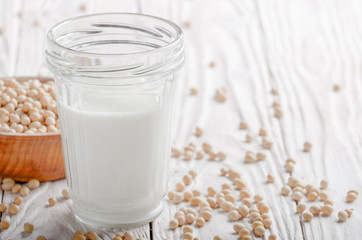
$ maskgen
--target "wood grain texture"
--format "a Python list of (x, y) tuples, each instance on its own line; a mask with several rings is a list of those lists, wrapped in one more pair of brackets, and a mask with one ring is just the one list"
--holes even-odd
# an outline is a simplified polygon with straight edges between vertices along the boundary
[[(249, 124), (250, 130), (256, 136), (260, 127), (265, 126), (274, 140), (275, 121), (270, 115), (271, 99), (269, 93), (271, 87), (268, 77), (268, 68), (264, 61), (264, 54), (261, 44), (262, 39), (256, 5), (251, 1), (230, 1), (226, 2), (214, 1), (198, 1), (191, 12), (189, 18), (192, 26), (190, 30), (186, 30), (187, 58), (185, 70), (187, 83), (182, 84), (184, 102), (180, 108), (180, 115), (181, 120), (175, 146), (181, 148), (191, 141), (199, 145), (204, 141), (208, 141), (218, 149), (228, 153), (228, 159), (221, 163), (216, 163), (205, 160), (188, 163), (178, 159), (172, 166), (173, 171), (170, 177), (170, 189), (174, 189), (176, 182), (181, 181), (183, 175), (191, 168), (197, 169), (200, 173), (195, 184), (190, 187), (202, 190), (205, 196), (207, 186), (213, 186), (219, 189), (222, 183), (229, 181), (219, 176), (219, 168), (224, 167), (230, 167), (240, 171), (253, 192), (265, 195), (267, 203), (271, 205), (273, 224), (272, 232), (277, 234), (280, 239), (303, 239), (298, 216), (294, 214), (295, 203), (279, 196), (280, 189), (286, 182), (287, 174), (284, 174), (284, 162), (287, 156), (283, 147), (278, 143), (268, 155), (268, 160), (254, 164), (246, 164), (242, 162), (246, 151), (251, 150), (260, 151), (260, 138), (252, 144), (245, 144), (245, 131), (238, 131), (239, 121), (245, 121)], [(218, 210), (212, 220), (202, 228), (195, 231), (195, 235), (201, 239), (212, 239), (214, 235), (219, 234), (226, 239), (238, 239), (226, 214)], [(168, 222), (175, 212), (176, 206), (169, 204), (168, 216), (164, 215), (154, 223), (154, 231), (157, 240), (167, 237), (178, 240), (181, 236), (181, 228), (171, 233), (168, 228)], [(216, 89), (225, 85), (229, 90), (229, 101), (224, 104), (216, 103), (213, 97)], [(200, 140), (192, 136), (196, 126), (202, 127), (206, 132)], [(186, 90), (195, 86), (200, 89), (200, 95), (191, 98)], [(265, 183), (268, 172), (276, 176), (276, 183), (272, 186)], [(216, 69), (211, 69), (207, 66), (212, 59), (216, 61)], [(228, 16), (229, 19), (220, 20), (217, 15)], [(250, 229), (250, 224), (244, 221)]]
[[(186, 65), (177, 84), (174, 146), (182, 148), (190, 142), (195, 142), (199, 149), (202, 142), (210, 142), (216, 149), (228, 153), (228, 158), (222, 162), (172, 159), (170, 163), (169, 189), (174, 190), (176, 184), (188, 170), (195, 169), (200, 173), (187, 189), (201, 189), (204, 197), (207, 186), (213, 186), (220, 190), (222, 184), (231, 182), (218, 174), (221, 167), (233, 168), (240, 172), (252, 191), (264, 195), (266, 202), (270, 205), (273, 224), (264, 239), (271, 233), (277, 234), (278, 239), (337, 239), (360, 240), (362, 220), (362, 202), (360, 197), (353, 203), (346, 203), (345, 199), (347, 190), (355, 189), (362, 193), (362, 123), (362, 28), (362, 2), (355, 0), (298, 0), (294, 1), (278, 0), (265, 1), (259, 0), (183, 0), (161, 1), (162, 7), (158, 8), (154, 1), (111, 1), (106, 4), (102, 1), (88, 1), (84, 11), (80, 11), (81, 1), (32, 1), (0, 1), (0, 26), (5, 32), (0, 38), (0, 75), (49, 75), (44, 65), (43, 50), (46, 30), (54, 23), (66, 18), (80, 14), (104, 11), (126, 11), (150, 13), (170, 18), (182, 24), (189, 20), (190, 29), (185, 27)], [(70, 212), (70, 202), (63, 200), (60, 193), (67, 183), (63, 180), (45, 183), (25, 198), (19, 215), (12, 217), (13, 224), (10, 231), (1, 231), (0, 239), (34, 239), (35, 235), (45, 234), (49, 239), (69, 239), (76, 229), (94, 229), (77, 221)], [(295, 212), (296, 203), (289, 197), (280, 197), (280, 190), (290, 175), (284, 169), (285, 160), (290, 157), (296, 159), (297, 164), (293, 175), (299, 177), (304, 182), (318, 186), (321, 179), (327, 179), (330, 183), (327, 191), (334, 204), (335, 211), (331, 217), (316, 217), (309, 223), (305, 223)], [(214, 210), (214, 217), (201, 228), (195, 228), (194, 235), (200, 239), (212, 239), (215, 234), (221, 234), (226, 239), (238, 239), (226, 214), (219, 210)], [(169, 203), (161, 216), (152, 223), (152, 239), (181, 239), (182, 227), (174, 231), (169, 230), (168, 223), (178, 208), (187, 204), (176, 205)], [(247, 150), (260, 151), (261, 138), (256, 135), (263, 125), (274, 143), (265, 160), (254, 164), (245, 164), (243, 158)], [(222, 104), (214, 100), (215, 89), (226, 86), (229, 94), (228, 101)], [(337, 223), (337, 212), (346, 208), (355, 208), (353, 216), (344, 223)], [(131, 231), (144, 239), (150, 239), (150, 227), (146, 225)], [(272, 102), (278, 100), (284, 113), (281, 119), (273, 118)], [(36, 229), (32, 235), (25, 235), (22, 231), (22, 224), (27, 221), (35, 223)], [(116, 231), (96, 229), (102, 239), (111, 239)], [(51, 195), (60, 199), (56, 207), (47, 207), (47, 200)], [(248, 131), (257, 136), (253, 143), (245, 144), (245, 136)], [(194, 132), (196, 125), (205, 129), (202, 138), (195, 138)], [(302, 150), (305, 140), (313, 144), (312, 152), (306, 153)], [(251, 128), (247, 131), (238, 130), (239, 121), (246, 121)], [(275, 176), (275, 184), (266, 184), (266, 177), (269, 172)], [(2, 201), (10, 203), (14, 196), (5, 191)], [(195, 96), (189, 96), (190, 87), (197, 87), (201, 91)], [(333, 84), (340, 84), (340, 92), (333, 92)], [(277, 89), (279, 94), (274, 96), (270, 94), (271, 87)], [(305, 200), (301, 201), (309, 206), (322, 202), (309, 202)], [(215, 68), (208, 67), (211, 60), (216, 62)], [(20, 10), (23, 14), (22, 18), (17, 17)], [(250, 229), (250, 222), (243, 221)], [(34, 25), (36, 18), (41, 24)]]
[[(336, 1), (195, 1), (184, 21), (191, 21), (191, 29), (186, 31), (186, 43), (188, 47), (185, 82), (181, 87), (184, 91), (179, 115), (181, 119), (175, 145), (181, 148), (191, 141), (197, 142), (208, 141), (227, 152), (229, 156), (223, 164), (192, 160), (191, 164), (178, 160), (172, 163), (170, 188), (174, 189), (176, 184), (189, 169), (194, 168), (202, 172), (192, 187), (205, 191), (208, 185), (219, 187), (225, 180), (218, 175), (218, 169), (222, 166), (231, 166), (239, 170), (255, 192), (263, 194), (271, 206), (273, 221), (271, 232), (276, 233), (280, 239), (359, 239), (360, 230), (357, 226), (362, 224), (361, 214), (357, 209), (361, 209), (361, 200), (347, 204), (345, 200), (347, 190), (356, 189), (360, 192), (362, 188), (360, 155), (361, 147), (360, 114), (361, 98), (360, 49), (360, 27), (358, 23), (360, 4), (354, 1), (341, 2)], [(327, 192), (334, 203), (335, 211), (332, 217), (315, 217), (311, 223), (305, 223), (295, 212), (296, 203), (288, 197), (281, 197), (279, 193), (289, 176), (284, 169), (285, 160), (290, 156), (297, 160), (296, 171), (292, 174), (301, 178), (303, 182), (319, 186), (320, 180), (327, 179), (330, 184)], [(246, 121), (254, 134), (262, 126), (266, 127), (275, 144), (266, 161), (251, 165), (243, 164), (242, 159), (246, 150), (259, 151), (258, 146), (243, 143), (245, 133), (236, 130), (240, 120)], [(226, 239), (237, 239), (224, 213), (216, 211), (215, 217), (201, 229), (195, 230), (195, 235), (201, 239), (211, 239), (216, 234), (220, 234)], [(168, 209), (153, 225), (156, 239), (177, 239), (181, 237), (181, 229), (171, 232), (166, 224), (180, 206), (169, 204)], [(223, 105), (214, 102), (213, 93), (219, 86), (227, 86), (231, 93), (230, 101)], [(346, 208), (356, 209), (351, 219), (344, 223), (337, 223), (337, 212)], [(279, 120), (273, 117), (272, 104), (275, 99), (281, 103), (284, 117)], [(203, 127), (206, 134), (200, 140), (192, 137), (195, 126)], [(201, 93), (196, 97), (187, 96), (187, 89), (199, 86)], [(274, 185), (265, 185), (265, 179), (269, 172), (277, 178)], [(310, 141), (314, 146), (309, 154), (302, 151), (304, 141)], [(211, 70), (207, 67), (210, 60), (216, 60), (216, 68)], [(334, 83), (343, 87), (340, 92), (333, 92)], [(271, 88), (276, 88), (280, 93), (276, 96), (270, 95)], [(309, 207), (314, 204), (321, 205), (321, 201), (313, 203), (303, 200)]]
[[(318, 185), (321, 179), (327, 179), (330, 184), (327, 191), (334, 204), (335, 212), (331, 218), (320, 217), (309, 223), (300, 222), (305, 230), (305, 239), (357, 239), (360, 231), (357, 226), (361, 225), (362, 221), (360, 210), (362, 205), (360, 200), (350, 204), (346, 204), (346, 192), (350, 189), (362, 190), (360, 153), (361, 149), (361, 124), (357, 122), (361, 117), (360, 105), (361, 83), (360, 70), (357, 66), (361, 64), (361, 49), (357, 42), (359, 37), (354, 34), (361, 31), (355, 20), (361, 16), (356, 13), (356, 9), (361, 9), (361, 4), (354, 1), (348, 1), (344, 3), (337, 1), (298, 1), (292, 5), (281, 3), (284, 1), (275, 1), (273, 6), (275, 10), (273, 14), (268, 10), (272, 5), (259, 3), (261, 20), (267, 45), (266, 56), (273, 76), (271, 80), (281, 92), (280, 99), (283, 109), (288, 109), (281, 128), (289, 130), (283, 133), (284, 140), (290, 152), (298, 159), (298, 163), (295, 174), (303, 179), (307, 183)], [(337, 212), (346, 208), (352, 208), (356, 209), (354, 216), (345, 223), (337, 223)], [(313, 149), (310, 154), (301, 152), (303, 142), (307, 140), (313, 143)], [(339, 93), (333, 91), (333, 84), (340, 84), (342, 89)]]
[(50, 134), (37, 136), (33, 135), (22, 136), (11, 134), (2, 134), (0, 136), (0, 176), (5, 177), (5, 176), (10, 177), (17, 181), (25, 182), (35, 178), (41, 181), (51, 181), (65, 178), (64, 162), (63, 159), (60, 134)]

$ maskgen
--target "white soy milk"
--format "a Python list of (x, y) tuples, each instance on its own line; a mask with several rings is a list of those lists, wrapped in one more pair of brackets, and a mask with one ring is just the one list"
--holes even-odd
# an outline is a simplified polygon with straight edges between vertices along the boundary
[(161, 105), (158, 95), (139, 95), (119, 96), (105, 95), (103, 96), (82, 96), (82, 106), (68, 107), (60, 101), (59, 108), (62, 131), (62, 141), (67, 177), (75, 214), (83, 220), (104, 225), (115, 226), (122, 224), (128, 224), (139, 223), (139, 219), (146, 221), (151, 217), (155, 217), (162, 209), (162, 200), (167, 188), (167, 167), (170, 151), (168, 140), (168, 131), (167, 106)]

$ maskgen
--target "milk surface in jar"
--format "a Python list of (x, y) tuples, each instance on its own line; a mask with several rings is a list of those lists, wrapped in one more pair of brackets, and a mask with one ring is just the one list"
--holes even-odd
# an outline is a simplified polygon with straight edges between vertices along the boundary
[(182, 30), (173, 23), (163, 19), (142, 14), (108, 13), (81, 16), (62, 22), (49, 29), (46, 54), (47, 64), (54, 74), (61, 131), (63, 154), (73, 213), (82, 221), (102, 227), (118, 227), (126, 225), (141, 225), (154, 220), (163, 210), (163, 199), (167, 191), (167, 172), (170, 155), (170, 130), (175, 83), (178, 70), (182, 67), (184, 59), (182, 36)]

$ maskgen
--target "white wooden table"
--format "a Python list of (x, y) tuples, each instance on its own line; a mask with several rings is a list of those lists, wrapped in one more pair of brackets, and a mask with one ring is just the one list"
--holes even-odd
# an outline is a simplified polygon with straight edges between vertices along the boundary
[[(200, 146), (205, 140), (229, 155), (225, 161), (192, 160), (187, 162), (180, 159), (172, 159), (170, 164), (169, 187), (171, 191), (189, 169), (199, 170), (199, 175), (187, 189), (200, 189), (204, 194), (209, 185), (220, 189), (221, 184), (230, 181), (219, 175), (220, 167), (230, 167), (238, 170), (254, 193), (262, 194), (271, 208), (272, 226), (264, 239), (271, 233), (277, 234), (278, 239), (362, 239), (362, 202), (360, 197), (353, 203), (345, 202), (346, 192), (352, 188), (362, 192), (362, 2), (357, 0), (297, 0), (293, 1), (279, 0), (160, 0), (156, 2), (144, 0), (100, 1), (82, 1), (42, 0), (27, 1), (13, 0), (2, 0), (0, 4), (0, 76), (49, 76), (44, 63), (44, 48), (47, 29), (60, 20), (85, 13), (120, 11), (140, 12), (154, 14), (171, 19), (179, 23), (189, 22), (190, 28), (185, 28), (186, 64), (177, 85), (176, 130), (173, 144), (181, 149), (191, 141)], [(25, 198), (20, 213), (11, 219), (11, 228), (0, 231), (0, 239), (34, 239), (41, 233), (49, 239), (71, 239), (75, 230), (95, 230), (102, 239), (111, 239), (118, 230), (96, 229), (78, 222), (70, 212), (69, 202), (61, 199), (61, 190), (67, 186), (65, 180), (43, 183), (41, 187)], [(292, 156), (297, 162), (293, 175), (301, 178), (303, 182), (318, 185), (321, 179), (326, 179), (330, 182), (327, 191), (334, 204), (335, 211), (331, 217), (316, 217), (309, 223), (304, 222), (295, 212), (296, 204), (290, 197), (281, 197), (280, 190), (290, 175), (284, 170), (285, 160)], [(175, 205), (169, 202), (161, 216), (151, 223), (132, 230), (137, 237), (144, 239), (181, 239), (181, 229), (170, 231), (168, 224), (177, 209), (188, 204)], [(243, 160), (246, 150), (260, 151), (260, 137), (252, 143), (245, 143), (245, 134), (249, 132), (237, 129), (240, 121), (246, 121), (250, 127), (250, 132), (257, 134), (260, 127), (265, 126), (275, 145), (267, 153), (267, 160), (247, 165)], [(238, 239), (226, 214), (217, 208), (212, 219), (202, 228), (195, 228), (194, 237), (208, 240), (218, 233), (226, 239)], [(227, 103), (217, 103), (214, 98), (215, 89), (226, 86), (229, 96)], [(343, 223), (337, 222), (337, 212), (346, 208), (354, 208), (353, 216)], [(279, 101), (283, 110), (283, 117), (279, 119), (273, 116), (272, 104), (275, 100)], [(35, 231), (31, 234), (25, 234), (22, 227), (25, 221), (35, 224)], [(0, 192), (2, 202), (10, 203), (15, 196), (6, 192)], [(59, 197), (59, 203), (53, 207), (48, 207), (47, 200), (50, 196)], [(202, 138), (195, 138), (194, 130), (197, 125), (205, 129)], [(313, 144), (312, 152), (306, 153), (302, 150), (305, 140)], [(267, 173), (274, 174), (275, 184), (266, 184)], [(189, 96), (190, 87), (198, 87), (199, 95)], [(342, 89), (338, 92), (333, 91), (333, 84), (339, 84)], [(273, 87), (280, 93), (274, 96), (270, 92)], [(211, 60), (216, 62), (215, 68), (208, 67)]]

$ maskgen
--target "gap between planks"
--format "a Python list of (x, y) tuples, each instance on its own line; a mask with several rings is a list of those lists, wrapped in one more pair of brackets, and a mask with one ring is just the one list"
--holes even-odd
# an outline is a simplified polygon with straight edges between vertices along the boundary
[(152, 227), (153, 223), (151, 222), (149, 222), (149, 232), (150, 240), (153, 240), (153, 232)]

